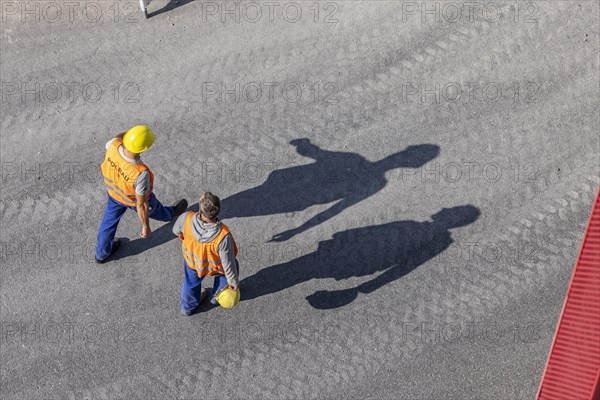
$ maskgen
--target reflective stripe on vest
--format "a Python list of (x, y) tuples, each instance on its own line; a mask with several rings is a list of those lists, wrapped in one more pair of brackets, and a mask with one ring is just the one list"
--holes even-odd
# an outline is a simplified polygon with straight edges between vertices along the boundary
[[(195, 270), (200, 278), (208, 275), (210, 276), (220, 274), (224, 274), (222, 265), (218, 249), (220, 243), (226, 236), (231, 234), (228, 228), (225, 224), (221, 223), (221, 230), (217, 236), (210, 242), (203, 243), (196, 240), (193, 233), (193, 223), (192, 219), (197, 214), (193, 212), (188, 212), (184, 223), (182, 249), (183, 255), (186, 262), (189, 267)], [(238, 250), (233, 236), (231, 236), (234, 247), (234, 255), (237, 256)]]
[(136, 194), (134, 184), (142, 171), (148, 171), (150, 178), (150, 189), (147, 196), (149, 198), (153, 188), (154, 175), (146, 165), (142, 164), (132, 163), (123, 158), (119, 152), (119, 147), (122, 143), (122, 139), (114, 139), (111, 143), (106, 153), (104, 161), (101, 166), (101, 169), (109, 195), (114, 199), (128, 206), (136, 206)]

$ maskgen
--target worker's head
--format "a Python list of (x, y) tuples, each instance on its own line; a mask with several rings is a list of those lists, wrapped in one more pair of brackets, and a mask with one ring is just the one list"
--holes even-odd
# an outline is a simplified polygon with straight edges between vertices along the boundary
[(310, 157), (320, 148), (311, 143), (310, 139), (306, 138), (301, 138), (299, 139), (295, 139), (290, 141), (289, 143), (296, 147), (297, 153), (303, 156)]
[(199, 198), (199, 209), (203, 217), (209, 222), (215, 222), (219, 213), (220, 209), (220, 199), (215, 195), (210, 192), (206, 192)]
[(135, 154), (139, 154), (147, 150), (151, 147), (154, 142), (156, 138), (151, 128), (147, 126), (140, 125), (134, 127), (127, 131), (123, 137), (123, 144), (126, 149), (131, 152)]
[(457, 206), (449, 208), (444, 208), (442, 209), (431, 217), (434, 223), (438, 224), (445, 229), (452, 229), (470, 224), (477, 220), (480, 215), (480, 211), (477, 207), (470, 205), (465, 205), (461, 206)]
[(294, 139), (289, 142), (291, 144), (295, 146), (303, 146), (310, 145), (311, 143), (310, 139), (306, 138), (301, 138), (297, 139)]

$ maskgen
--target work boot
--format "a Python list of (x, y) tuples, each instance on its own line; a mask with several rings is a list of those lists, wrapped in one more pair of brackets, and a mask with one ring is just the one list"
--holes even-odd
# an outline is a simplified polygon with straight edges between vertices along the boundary
[(109, 257), (113, 254), (120, 248), (121, 244), (121, 239), (119, 238), (117, 238), (113, 240), (113, 242), (111, 252), (105, 259), (101, 260), (95, 258), (96, 263), (101, 264), (107, 261)]
[(189, 316), (196, 312), (197, 308), (198, 309), (202, 302), (207, 296), (210, 290), (208, 289), (202, 288), (201, 290), (200, 297), (198, 301), (198, 306), (197, 306), (193, 309), (188, 311), (183, 309), (182, 308), (181, 313), (186, 316)]
[(218, 305), (218, 303), (216, 299), (214, 294), (212, 293), (212, 289), (209, 289), (211, 294), (210, 301), (211, 304), (214, 305)]
[(205, 298), (206, 298), (210, 291), (210, 289), (204, 289), (204, 287), (201, 291), (199, 302), (200, 305)]
[(188, 204), (187, 200), (183, 199), (182, 199), (173, 205), (174, 209), (173, 219), (177, 218), (180, 215), (188, 208)]

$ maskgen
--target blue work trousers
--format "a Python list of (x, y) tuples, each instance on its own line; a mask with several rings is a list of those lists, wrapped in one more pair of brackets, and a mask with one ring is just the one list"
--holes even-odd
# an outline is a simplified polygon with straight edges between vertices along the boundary
[[(184, 260), (184, 275), (181, 292), (181, 312), (188, 315), (198, 307), (201, 293), (201, 285), (203, 278), (199, 278), (197, 272), (188, 266)], [(213, 296), (228, 285), (225, 275), (219, 274), (214, 276), (214, 283), (211, 296)]]
[[(120, 219), (128, 208), (137, 212), (136, 207), (132, 206), (128, 206), (114, 199), (108, 194), (108, 200), (102, 221), (100, 225), (97, 240), (96, 254), (95, 256), (97, 260), (105, 260), (111, 253), (113, 242)], [(174, 207), (164, 207), (152, 192), (149, 201), (149, 218), (161, 221), (171, 221), (174, 214)]]

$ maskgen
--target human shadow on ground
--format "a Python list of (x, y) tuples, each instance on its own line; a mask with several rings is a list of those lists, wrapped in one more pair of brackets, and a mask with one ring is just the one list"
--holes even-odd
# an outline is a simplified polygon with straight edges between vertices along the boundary
[[(230, 196), (222, 201), (221, 219), (288, 213), (301, 211), (318, 204), (325, 204), (338, 200), (334, 205), (305, 222), (300, 226), (274, 236), (272, 241), (284, 241), (333, 217), (346, 209), (380, 191), (387, 183), (385, 172), (397, 168), (418, 168), (436, 157), (439, 153), (439, 146), (431, 144), (413, 145), (373, 163), (357, 153), (324, 150), (311, 143), (309, 139), (295, 139), (290, 142), (301, 155), (315, 159), (314, 163), (280, 169), (271, 172), (266, 181), (261, 185)], [(123, 243), (122, 248), (112, 256), (110, 260), (116, 260), (137, 255), (147, 250), (164, 244), (177, 237), (172, 233), (173, 221), (158, 228), (146, 239), (138, 238)], [(187, 209), (197, 213), (198, 203)]]
[(177, 237), (172, 232), (172, 228), (174, 224), (174, 220), (160, 227), (151, 233), (149, 237), (145, 238), (138, 237), (132, 240), (125, 238), (121, 238), (122, 243), (121, 248), (111, 256), (111, 260), (118, 260), (138, 255), (155, 247), (156, 247), (164, 244)]
[(368, 198), (386, 186), (387, 182), (385, 175), (387, 171), (398, 168), (419, 168), (439, 155), (439, 146), (431, 144), (425, 144), (409, 146), (404, 150), (388, 156), (373, 163), (358, 153), (324, 150), (311, 143), (309, 139), (303, 138), (290, 141), (300, 155), (314, 159), (313, 163), (285, 168), (271, 172), (264, 183), (259, 186), (237, 193), (223, 200), (221, 218), (245, 217), (298, 212), (318, 204), (327, 204), (335, 201), (335, 204), (306, 221), (301, 225), (273, 236), (272, 241), (285, 241), (332, 218), (348, 208)]
[[(122, 242), (121, 248), (111, 256), (110, 260), (117, 260), (135, 256), (153, 248), (164, 244), (172, 240), (177, 238), (172, 231), (176, 217), (175, 219), (161, 226), (157, 229), (151, 232), (150, 236), (146, 238), (141, 238), (139, 237), (132, 240), (125, 238), (121, 238)], [(197, 203), (196, 203), (188, 207), (187, 211), (197, 212), (199, 208)]]
[(335, 233), (331, 239), (320, 242), (316, 251), (284, 263), (268, 267), (243, 280), (240, 284), (243, 301), (278, 292), (311, 280), (332, 278), (342, 280), (354, 277), (365, 277), (380, 272), (377, 276), (352, 288), (337, 290), (318, 291), (306, 297), (311, 306), (318, 309), (331, 309), (344, 306), (352, 302), (359, 293), (368, 294), (400, 278), (447, 249), (453, 242), (450, 230), (473, 223), (480, 215), (479, 209), (471, 204), (441, 209), (431, 217), (432, 221), (419, 222), (410, 220), (398, 221), (380, 225), (362, 227)]
[(171, 0), (162, 8), (156, 11), (152, 12), (148, 12), (148, 18), (150, 18), (158, 15), (172, 10), (192, 2), (195, 0)]

